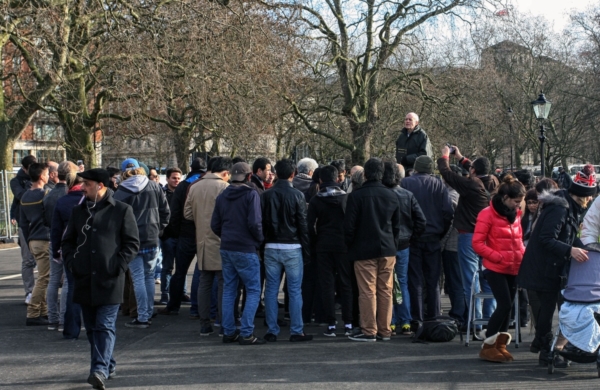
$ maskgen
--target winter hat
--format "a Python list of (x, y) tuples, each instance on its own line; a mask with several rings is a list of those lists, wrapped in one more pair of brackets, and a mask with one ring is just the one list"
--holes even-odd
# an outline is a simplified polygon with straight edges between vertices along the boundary
[(105, 187), (108, 187), (110, 180), (110, 176), (107, 170), (98, 168), (94, 168), (96, 169), (92, 169), (82, 172), (76, 174), (83, 179), (90, 180), (95, 182), (104, 184)]
[(416, 172), (421, 173), (432, 174), (433, 172), (433, 161), (429, 156), (423, 155), (418, 157), (417, 158), (413, 167)]
[(121, 169), (124, 173), (126, 170), (139, 168), (140, 166), (137, 160), (132, 158), (128, 158), (123, 161), (121, 165)]
[(594, 168), (591, 164), (586, 164), (581, 171), (578, 172), (573, 180), (573, 182), (567, 191), (570, 193), (577, 196), (582, 197), (594, 196), (597, 191), (596, 177), (595, 173)]
[(245, 180), (246, 176), (252, 172), (250, 165), (245, 162), (238, 162), (232, 166), (231, 173), (231, 181), (234, 182), (241, 182)]

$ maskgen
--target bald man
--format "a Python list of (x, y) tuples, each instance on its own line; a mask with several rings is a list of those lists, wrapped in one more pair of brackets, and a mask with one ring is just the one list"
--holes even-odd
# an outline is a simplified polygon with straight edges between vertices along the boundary
[(45, 188), (50, 190), (54, 189), (56, 185), (59, 181), (58, 174), (58, 170), (59, 164), (53, 161), (48, 161), (47, 164), (49, 172), (49, 179), (47, 184), (46, 184)]
[(427, 135), (419, 125), (419, 116), (415, 113), (411, 112), (406, 115), (403, 128), (396, 142), (396, 159), (398, 164), (402, 164), (407, 171), (412, 170), (417, 156), (426, 155), (433, 158), (433, 156), (431, 145)]

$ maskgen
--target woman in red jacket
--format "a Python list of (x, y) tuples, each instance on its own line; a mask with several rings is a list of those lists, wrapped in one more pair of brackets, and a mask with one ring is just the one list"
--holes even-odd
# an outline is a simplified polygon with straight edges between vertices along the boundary
[(481, 359), (497, 362), (506, 362), (514, 359), (506, 349), (506, 345), (510, 344), (511, 337), (508, 331), (510, 314), (517, 286), (516, 279), (525, 249), (522, 240), (521, 213), (520, 205), (524, 198), (526, 192), (524, 186), (510, 175), (506, 175), (491, 201), (489, 206), (481, 211), (478, 216), (472, 241), (474, 251), (483, 258), (483, 273), (490, 286), (497, 303), (497, 307), (489, 321), (485, 339), (480, 352)]

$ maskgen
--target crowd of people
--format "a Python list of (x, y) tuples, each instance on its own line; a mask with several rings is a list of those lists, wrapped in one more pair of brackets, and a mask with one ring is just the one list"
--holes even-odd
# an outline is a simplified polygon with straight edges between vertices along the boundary
[[(33, 156), (23, 157), (21, 170), (11, 182), (15, 201), (11, 213), (19, 229), (28, 326), (40, 325), (63, 332), (65, 339), (78, 338), (83, 325), (92, 350), (89, 384), (103, 390), (105, 380), (115, 374), (114, 346), (118, 313), (130, 317), (125, 326), (138, 329), (149, 328), (157, 315), (179, 315), (182, 304), (190, 304), (189, 317), (199, 320), (200, 336), (210, 336), (217, 326), (223, 343), (258, 345), (279, 340), (282, 327), (289, 326), (289, 342), (309, 342), (314, 336), (305, 332), (305, 325), (322, 324), (324, 336), (364, 342), (387, 341), (395, 334), (409, 335), (424, 321), (441, 316), (441, 280), (452, 305), (448, 313), (462, 328), (466, 327), (472, 287), (493, 293), (494, 298), (477, 305), (476, 318), (490, 318), (485, 330), (477, 328), (474, 337), (483, 342), (479, 357), (499, 363), (514, 360), (505, 347), (512, 341), (508, 330), (514, 298), (517, 294), (525, 311), (520, 326), (528, 323), (527, 306), (531, 306), (536, 335), (530, 350), (540, 352), (539, 360), (546, 363), (551, 341), (552, 314), (559, 303), (570, 257), (581, 263), (589, 259), (583, 242), (599, 242), (600, 204), (597, 200), (583, 222), (584, 236), (577, 238), (585, 209), (597, 191), (594, 172), (587, 166), (562, 190), (549, 178), (535, 184), (531, 175), (491, 176), (488, 158), (467, 159), (456, 146), (444, 146), (436, 165), (442, 179), (434, 175), (431, 145), (415, 113), (408, 113), (396, 145), (396, 161), (373, 158), (347, 172), (343, 160), (320, 166), (314, 159), (272, 161), (260, 156), (251, 165), (240, 158), (214, 157), (207, 161), (195, 157), (185, 178), (180, 168), (166, 170), (166, 186), (160, 186), (158, 172), (129, 157), (118, 168), (87, 169), (68, 161), (39, 163)], [(261, 337), (255, 333), (255, 318), (263, 318), (268, 331)], [(196, 265), (189, 290), (185, 280), (195, 257)], [(160, 287), (160, 310), (154, 310), (156, 285)], [(392, 302), (396, 276), (401, 302)], [(340, 307), (343, 330), (338, 331), (336, 307)], [(283, 305), (278, 300), (282, 284), (285, 297)], [(33, 270), (37, 265), (38, 277), (34, 279)]]

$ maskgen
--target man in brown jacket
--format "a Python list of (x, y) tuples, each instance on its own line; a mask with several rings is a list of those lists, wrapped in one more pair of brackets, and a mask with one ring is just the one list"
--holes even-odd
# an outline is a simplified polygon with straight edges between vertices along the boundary
[(218, 318), (221, 314), (222, 294), (223, 287), (222, 266), (220, 252), (220, 238), (210, 229), (210, 223), (215, 206), (216, 198), (229, 186), (230, 172), (233, 164), (231, 158), (217, 157), (211, 168), (211, 172), (206, 174), (202, 179), (190, 186), (184, 209), (184, 218), (194, 221), (196, 228), (197, 262), (201, 274), (198, 291), (193, 293), (198, 293), (198, 307), (201, 324), (201, 336), (209, 336), (213, 331), (210, 321), (211, 292), (215, 276), (218, 281)]

